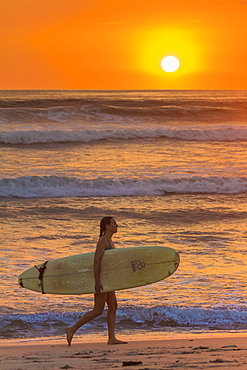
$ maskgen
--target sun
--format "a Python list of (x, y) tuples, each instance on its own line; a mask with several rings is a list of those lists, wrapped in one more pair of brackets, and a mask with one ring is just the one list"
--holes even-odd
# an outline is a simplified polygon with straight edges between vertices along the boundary
[(176, 57), (172, 56), (167, 56), (163, 58), (161, 62), (161, 68), (166, 72), (175, 72), (180, 67), (180, 63), (178, 59)]

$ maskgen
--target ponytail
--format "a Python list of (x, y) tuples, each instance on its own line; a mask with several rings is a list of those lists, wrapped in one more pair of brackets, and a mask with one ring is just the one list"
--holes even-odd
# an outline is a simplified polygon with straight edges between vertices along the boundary
[(111, 221), (112, 218), (113, 220), (113, 217), (112, 217), (106, 216), (108, 217), (104, 217), (101, 219), (100, 226), (100, 239), (101, 237), (105, 232), (106, 230), (106, 225), (110, 225)]

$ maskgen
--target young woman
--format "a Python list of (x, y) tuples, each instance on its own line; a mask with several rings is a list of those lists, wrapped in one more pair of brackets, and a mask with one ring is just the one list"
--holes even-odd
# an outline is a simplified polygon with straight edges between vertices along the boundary
[(105, 251), (111, 249), (115, 249), (115, 245), (112, 241), (113, 234), (117, 232), (118, 225), (113, 217), (103, 217), (100, 223), (100, 237), (96, 249), (94, 261), (95, 290), (94, 299), (94, 306), (93, 310), (88, 312), (81, 317), (74, 325), (66, 329), (68, 345), (70, 346), (74, 334), (80, 327), (103, 313), (106, 302), (108, 306), (107, 320), (108, 330), (108, 344), (121, 344), (128, 343), (116, 339), (115, 334), (115, 323), (116, 317), (117, 303), (116, 296), (114, 291), (105, 293), (102, 293), (103, 287), (100, 280), (100, 275), (101, 261)]

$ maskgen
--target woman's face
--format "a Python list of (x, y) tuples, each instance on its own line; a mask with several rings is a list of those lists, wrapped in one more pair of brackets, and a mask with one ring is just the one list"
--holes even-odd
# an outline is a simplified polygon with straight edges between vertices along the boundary
[(113, 233), (117, 233), (118, 226), (115, 219), (113, 217), (110, 222), (110, 225), (106, 225), (108, 226), (108, 230)]

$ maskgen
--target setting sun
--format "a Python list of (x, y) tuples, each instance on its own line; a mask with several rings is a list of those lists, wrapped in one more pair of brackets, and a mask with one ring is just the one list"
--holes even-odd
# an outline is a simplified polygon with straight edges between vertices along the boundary
[(166, 57), (162, 59), (161, 64), (161, 68), (166, 72), (173, 72), (177, 71), (180, 66), (179, 60), (176, 57), (172, 56), (166, 56)]

